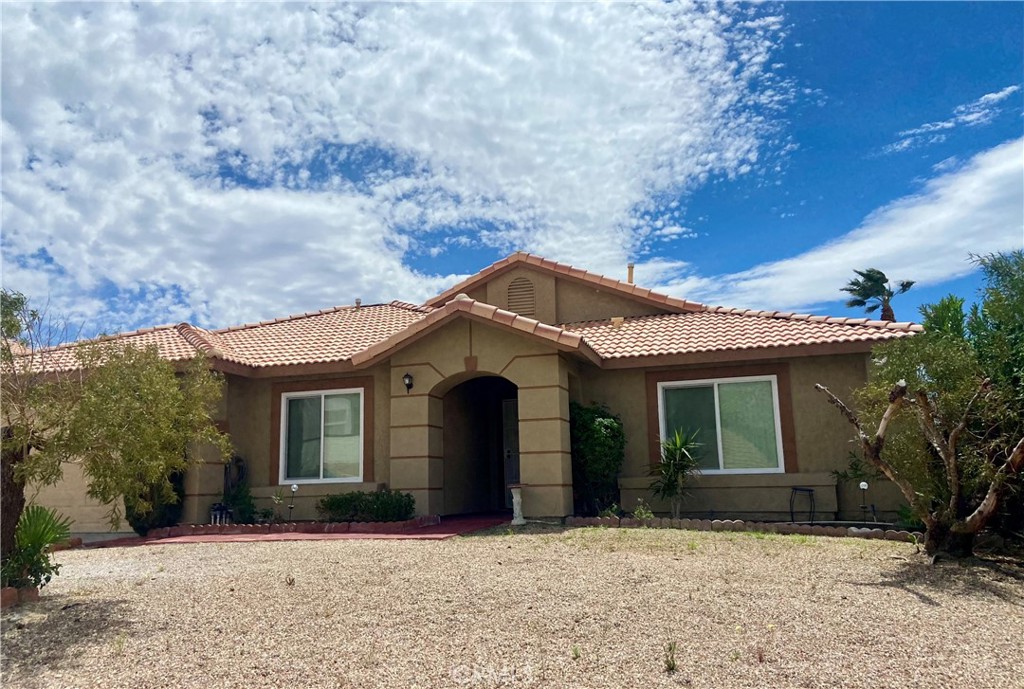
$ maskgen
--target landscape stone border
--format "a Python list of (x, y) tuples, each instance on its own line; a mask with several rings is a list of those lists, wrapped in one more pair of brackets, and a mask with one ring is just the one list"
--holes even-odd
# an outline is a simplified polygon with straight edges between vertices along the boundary
[(39, 600), (39, 589), (32, 587), (21, 588), (11, 587), (3, 587), (0, 591), (0, 609), (6, 609), (22, 603), (35, 602)]
[(911, 532), (903, 530), (892, 530), (790, 523), (781, 522), (762, 522), (735, 520), (714, 520), (655, 518), (646, 520), (624, 517), (568, 517), (565, 522), (567, 526), (599, 526), (611, 528), (665, 528), (700, 531), (719, 531), (756, 532), (786, 535), (802, 535), (836, 537), (849, 537), (915, 543), (923, 543), (924, 535), (920, 532)]
[(424, 515), (403, 521), (381, 522), (291, 522), (268, 524), (215, 524), (181, 525), (152, 529), (147, 532), (146, 539), (157, 539), (187, 536), (230, 534), (235, 535), (249, 535), (279, 533), (388, 533), (411, 530), (440, 524), (440, 517), (436, 515)]

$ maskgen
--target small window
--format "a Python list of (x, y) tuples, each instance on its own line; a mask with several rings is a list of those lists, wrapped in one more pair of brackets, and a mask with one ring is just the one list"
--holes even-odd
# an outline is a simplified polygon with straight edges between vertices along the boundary
[(508, 310), (527, 317), (534, 318), (536, 313), (535, 304), (535, 291), (533, 283), (525, 277), (519, 277), (512, 280), (508, 287), (508, 298), (507, 300)]
[(774, 473), (784, 471), (779, 412), (777, 382), (775, 376), (659, 383), (659, 413), (662, 440), (677, 430), (697, 433), (701, 446), (698, 451), (699, 466), (704, 473)]
[(286, 393), (282, 395), (281, 446), (281, 472), (280, 479), (282, 483), (343, 482), (361, 482), (363, 459), (363, 410), (361, 389)]

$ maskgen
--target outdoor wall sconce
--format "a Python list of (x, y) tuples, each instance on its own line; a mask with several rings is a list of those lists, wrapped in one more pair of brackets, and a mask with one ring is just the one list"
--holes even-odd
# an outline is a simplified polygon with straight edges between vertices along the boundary
[(411, 390), (413, 388), (414, 380), (413, 376), (407, 372), (402, 378), (403, 383), (406, 388), (408, 394)]

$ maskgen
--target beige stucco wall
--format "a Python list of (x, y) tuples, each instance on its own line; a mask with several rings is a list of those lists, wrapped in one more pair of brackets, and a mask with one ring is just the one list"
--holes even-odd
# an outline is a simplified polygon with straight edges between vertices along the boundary
[[(373, 480), (360, 483), (301, 484), (295, 498), (293, 518), (299, 520), (314, 519), (318, 516), (315, 507), (318, 500), (325, 495), (360, 490), (376, 490), (389, 480), (389, 438), (390, 414), (389, 368), (385, 364), (354, 373), (283, 377), (272, 379), (257, 379), (229, 376), (227, 390), (227, 420), (235, 452), (246, 460), (249, 484), (258, 509), (274, 509), (272, 496), (283, 487), (286, 505), (290, 500), (289, 486), (281, 486), (277, 472), (272, 475), (274, 437), (280, 430), (273, 416), (274, 398), (274, 385), (281, 383), (319, 383), (326, 379), (339, 379), (342, 386), (346, 379), (373, 378), (373, 410), (363, 411), (373, 414), (374, 437), (369, 440), (373, 449)], [(217, 472), (204, 472), (202, 481), (197, 480), (196, 491), (206, 494), (190, 517), (196, 521), (208, 521), (210, 504), (220, 500), (223, 483), (223, 471), (218, 467)]]
[(558, 279), (557, 283), (556, 308), (556, 323), (567, 323), (591, 320), (601, 320), (619, 316), (626, 317), (663, 313), (667, 311), (613, 293), (566, 279)]
[(535, 318), (546, 323), (553, 324), (605, 319), (620, 316), (636, 316), (667, 312), (655, 306), (642, 303), (624, 296), (570, 279), (562, 278), (524, 266), (512, 269), (495, 277), (469, 294), (472, 298), (482, 300), (503, 309), (508, 309), (508, 286), (515, 279), (524, 278), (530, 281), (534, 287), (536, 306)]
[[(132, 529), (123, 518), (118, 529), (112, 530), (109, 521), (110, 506), (98, 502), (87, 495), (87, 484), (81, 467), (75, 464), (68, 464), (63, 467), (63, 479), (53, 486), (29, 486), (26, 490), (26, 496), (29, 501), (54, 509), (73, 520), (71, 528), (73, 534), (113, 533), (131, 533)], [(123, 514), (123, 502), (119, 511)]]
[[(788, 360), (797, 468), (795, 473), (749, 475), (707, 475), (697, 477), (683, 508), (691, 515), (713, 515), (771, 519), (788, 519), (791, 488), (795, 486), (814, 488), (818, 519), (861, 519), (859, 491), (846, 486), (837, 487), (831, 471), (847, 469), (853, 429), (814, 387), (815, 382), (824, 384), (841, 397), (848, 399), (852, 390), (866, 380), (866, 354), (810, 357)], [(655, 499), (649, 490), (650, 449), (646, 378), (645, 371), (632, 369), (604, 371), (591, 367), (582, 376), (582, 401), (604, 403), (622, 418), (627, 439), (626, 456), (620, 483), (624, 508), (631, 509), (641, 497), (657, 511), (667, 512), (670, 506)], [(869, 502), (874, 503), (882, 519), (891, 519), (902, 500), (891, 485), (881, 482), (871, 488)], [(807, 518), (806, 499), (797, 498), (797, 518)], [(680, 367), (674, 370), (699, 371), (701, 367)]]
[[(546, 343), (489, 324), (460, 318), (441, 327), (399, 351), (391, 360), (391, 400), (393, 425), (391, 429), (392, 487), (410, 492), (417, 498), (417, 510), (423, 513), (440, 513), (446, 510), (445, 490), (466, 491), (466, 485), (446, 484), (444, 459), (453, 453), (445, 447), (443, 398), (453, 387), (471, 378), (484, 375), (497, 375), (510, 381), (518, 387), (520, 460), (524, 513), (528, 516), (565, 516), (571, 513), (571, 468), (568, 433), (568, 376), (570, 366), (563, 355)], [(400, 378), (408, 371), (415, 377), (414, 389), (407, 393)], [(453, 505), (464, 498), (453, 497)]]

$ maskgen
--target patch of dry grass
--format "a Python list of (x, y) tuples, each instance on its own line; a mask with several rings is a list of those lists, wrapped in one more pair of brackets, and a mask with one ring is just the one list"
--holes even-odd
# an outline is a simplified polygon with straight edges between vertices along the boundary
[(59, 553), (64, 569), (37, 605), (3, 617), (4, 687), (346, 687), (648, 687), (1018, 687), (1024, 676), (1024, 569), (1017, 562), (995, 561), (964, 567), (955, 563), (924, 565), (912, 545), (847, 539), (635, 529), (558, 529), (533, 526), (517, 533), (504, 529), (447, 541), (334, 541), (158, 546)]

